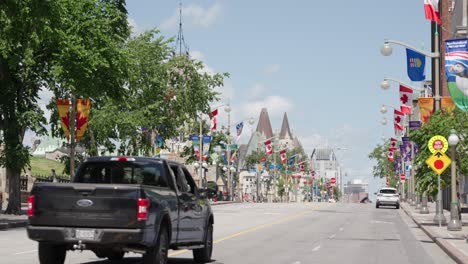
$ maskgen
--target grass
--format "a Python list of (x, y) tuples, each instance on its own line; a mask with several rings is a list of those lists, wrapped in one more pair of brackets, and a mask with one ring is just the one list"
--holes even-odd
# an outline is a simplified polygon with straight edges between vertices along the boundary
[(51, 175), (51, 169), (55, 169), (57, 175), (61, 175), (63, 174), (64, 164), (63, 164), (58, 161), (51, 160), (47, 159), (44, 157), (31, 157), (31, 165), (32, 175), (34, 176), (39, 175), (43, 176), (47, 176)]

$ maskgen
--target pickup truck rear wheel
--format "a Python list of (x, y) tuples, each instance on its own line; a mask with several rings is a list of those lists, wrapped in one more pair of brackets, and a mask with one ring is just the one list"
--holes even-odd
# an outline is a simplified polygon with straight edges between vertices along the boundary
[(151, 248), (148, 248), (146, 252), (143, 256), (143, 264), (167, 264), (169, 245), (169, 239), (168, 232), (166, 226), (162, 225), (160, 229), (157, 241), (155, 246)]
[(43, 242), (39, 242), (38, 251), (39, 256), (39, 260), (41, 264), (63, 264), (65, 260), (66, 254), (66, 250), (65, 246), (61, 245), (59, 245)]
[(194, 249), (193, 251), (193, 255), (195, 262), (200, 263), (206, 263), (211, 261), (212, 252), (213, 248), (213, 224), (210, 223), (207, 229), (204, 243), (204, 247), (199, 249)]

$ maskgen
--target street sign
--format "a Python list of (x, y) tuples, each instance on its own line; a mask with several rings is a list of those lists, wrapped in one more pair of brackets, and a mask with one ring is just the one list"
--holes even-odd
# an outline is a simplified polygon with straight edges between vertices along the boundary
[(451, 164), (451, 160), (448, 156), (443, 153), (439, 152), (436, 152), (430, 157), (426, 160), (426, 164), (435, 172), (439, 175), (443, 173), (447, 167)]
[(230, 147), (231, 150), (237, 150), (238, 149), (238, 145), (236, 144), (231, 144)]
[(400, 177), (400, 181), (405, 181), (406, 179), (406, 175), (405, 174), (401, 174)]
[(438, 135), (436, 135), (431, 138), (428, 143), (428, 147), (432, 154), (433, 153), (434, 154), (438, 152), (442, 153), (442, 154), (446, 152), (448, 148), (448, 143), (446, 138), (442, 136)]

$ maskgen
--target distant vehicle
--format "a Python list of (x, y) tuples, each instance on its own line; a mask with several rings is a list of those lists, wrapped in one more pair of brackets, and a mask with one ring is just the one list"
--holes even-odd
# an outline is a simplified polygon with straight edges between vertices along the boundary
[(397, 189), (389, 187), (385, 187), (380, 189), (378, 193), (374, 193), (377, 195), (376, 200), (376, 208), (378, 208), (381, 206), (395, 206), (398, 210), (400, 206), (399, 194), (397, 193)]
[(67, 250), (91, 250), (100, 258), (107, 258), (114, 261), (120, 261), (126, 252), (133, 252), (143, 254), (143, 264), (166, 264), (169, 249), (191, 249), (196, 263), (210, 262), (213, 243), (213, 229), (214, 219), (208, 198), (217, 192), (210, 192), (206, 189), (198, 189), (190, 173), (182, 164), (157, 158), (133, 157), (91, 157), (82, 163), (71, 183), (35, 183), (28, 201), (28, 224), (27, 231), (30, 239), (38, 241), (39, 260), (41, 264), (64, 264)]

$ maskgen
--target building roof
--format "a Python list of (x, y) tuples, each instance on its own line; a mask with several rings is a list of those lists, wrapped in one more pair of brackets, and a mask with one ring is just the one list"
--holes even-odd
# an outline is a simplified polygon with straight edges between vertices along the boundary
[(268, 113), (267, 108), (262, 108), (259, 118), (257, 127), (256, 131), (262, 134), (266, 139), (268, 138), (272, 138), (273, 136), (273, 132), (269, 117)]
[(332, 161), (336, 160), (336, 157), (334, 153), (333, 149), (329, 148), (321, 148), (319, 149), (317, 148), (313, 150), (311, 157), (312, 160), (328, 160)]
[(284, 114), (284, 115), (281, 128), (280, 135), (280, 139), (284, 139), (286, 138), (293, 139), (292, 133), (291, 132), (287, 115), (286, 111)]

